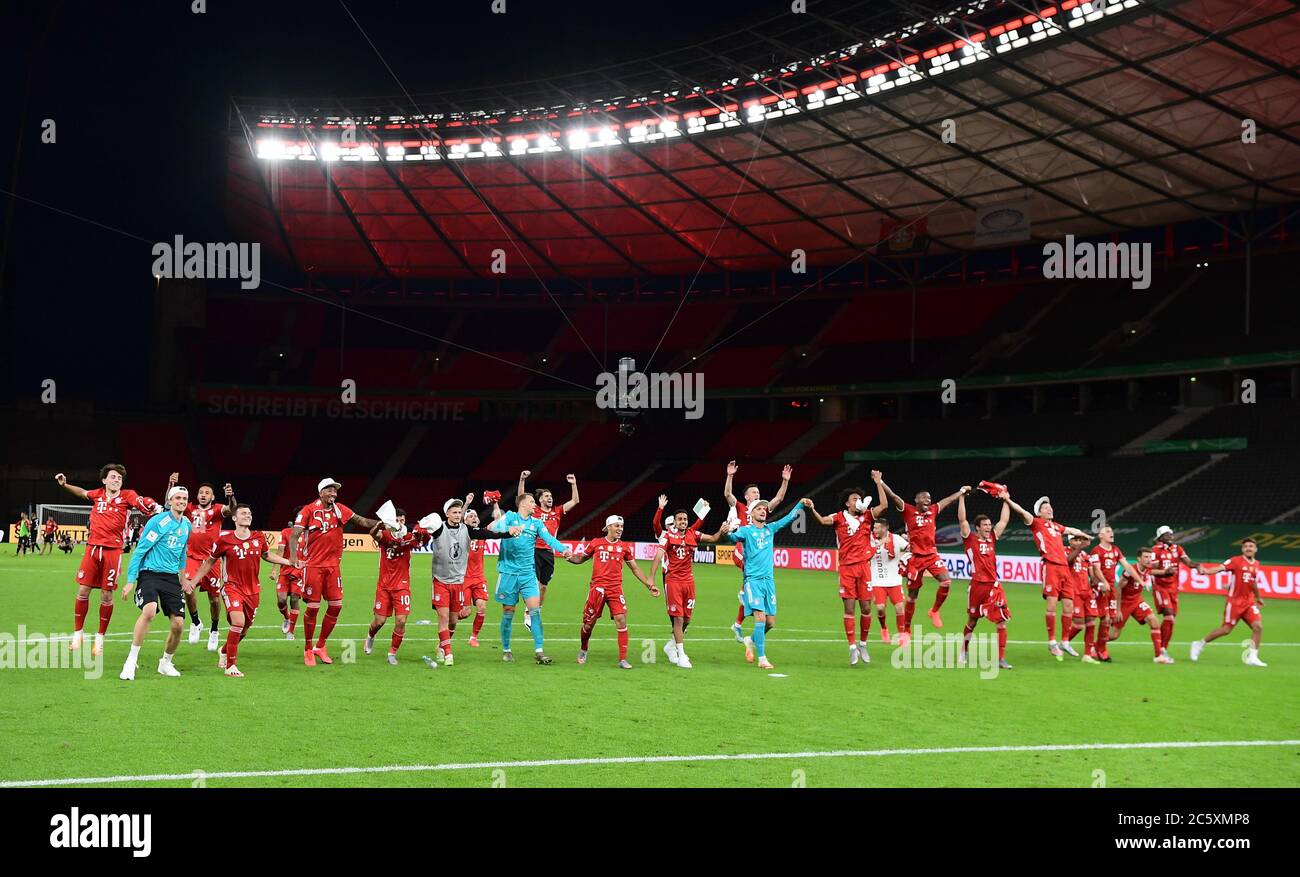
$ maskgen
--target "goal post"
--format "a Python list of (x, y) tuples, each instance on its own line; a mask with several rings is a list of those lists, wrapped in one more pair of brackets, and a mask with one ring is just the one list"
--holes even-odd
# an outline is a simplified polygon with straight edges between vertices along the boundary
[(39, 541), (43, 539), (43, 529), (47, 519), (53, 518), (57, 524), (59, 533), (69, 532), (76, 543), (84, 542), (87, 536), (90, 514), (92, 509), (92, 505), (56, 504), (37, 504), (35, 530)]

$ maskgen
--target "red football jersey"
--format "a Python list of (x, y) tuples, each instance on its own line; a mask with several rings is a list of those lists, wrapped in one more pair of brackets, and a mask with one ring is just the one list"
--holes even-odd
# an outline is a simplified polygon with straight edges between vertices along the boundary
[(834, 521), (835, 532), (837, 540), (840, 567), (868, 562), (874, 554), (870, 541), (874, 517), (869, 510), (857, 516), (847, 514), (843, 509), (831, 516)]
[(594, 556), (591, 583), (591, 587), (601, 587), (607, 590), (621, 588), (622, 582), (623, 565), (626, 559), (635, 557), (634, 547), (629, 543), (621, 541), (611, 542), (606, 537), (586, 545), (586, 553)]
[[(284, 528), (280, 533), (280, 541), (276, 551), (287, 558), (289, 555), (289, 545), (292, 538), (292, 528)], [(303, 557), (304, 539), (300, 537), (298, 548), (298, 558)]]
[(932, 504), (923, 515), (915, 506), (909, 503), (904, 503), (903, 514), (907, 531), (907, 536), (913, 556), (933, 555), (937, 553), (935, 538), (935, 521), (937, 514), (937, 506)]
[(749, 519), (749, 512), (747, 504), (743, 501), (737, 500), (734, 508), (737, 516), (740, 522), (740, 526), (748, 526), (750, 522)]
[(191, 534), (187, 547), (187, 555), (192, 558), (201, 559), (207, 556), (212, 545), (222, 530), (224, 505), (215, 502), (205, 509), (194, 503), (187, 505), (186, 513), (191, 522)]
[(1224, 569), (1231, 574), (1227, 598), (1228, 603), (1238, 606), (1249, 606), (1255, 601), (1260, 576), (1258, 560), (1253, 559), (1247, 560), (1244, 556), (1238, 555), (1223, 562)]
[[(553, 506), (549, 512), (544, 512), (538, 505), (534, 511), (533, 517), (543, 519), (545, 528), (549, 531), (552, 536), (558, 538), (558, 533), (564, 512), (562, 506)], [(535, 544), (536, 548), (541, 549), (552, 550), (550, 546), (539, 536)]]
[(486, 580), (484, 569), (484, 553), (486, 541), (471, 539), (464, 582), (465, 585), (486, 585)]
[(1035, 544), (1045, 562), (1065, 566), (1067, 562), (1064, 544), (1062, 540), (1065, 530), (1064, 526), (1054, 521), (1048, 521), (1041, 517), (1035, 516), (1030, 526)]
[(379, 576), (376, 588), (382, 590), (403, 590), (409, 588), (411, 551), (426, 541), (428, 533), (417, 527), (399, 538), (385, 528), (381, 530), (377, 541), (380, 547)]
[(665, 552), (665, 560), (666, 582), (670, 584), (693, 584), (693, 563), (695, 547), (698, 543), (698, 532), (689, 528), (681, 534), (671, 528), (663, 531), (659, 539), (659, 544)]
[(1108, 584), (1114, 585), (1116, 581), (1116, 571), (1120, 561), (1125, 556), (1116, 544), (1106, 545), (1098, 543), (1089, 554), (1090, 563), (1096, 563), (1100, 566), (1102, 574)]
[(87, 498), (93, 502), (89, 518), (89, 531), (87, 541), (88, 545), (119, 549), (123, 547), (129, 511), (133, 509), (152, 515), (157, 509), (157, 505), (151, 498), (139, 496), (134, 490), (122, 489), (116, 497), (109, 498), (105, 488), (98, 488), (87, 492)]
[[(1161, 570), (1178, 567), (1180, 561), (1188, 560), (1188, 556), (1182, 546), (1176, 544), (1168, 545), (1158, 541), (1151, 549), (1155, 557), (1153, 564), (1153, 568)], [(1174, 577), (1162, 579), (1166, 586), (1177, 584), (1178, 578), (1176, 574)]]
[[(1138, 567), (1134, 565), (1131, 570), (1126, 568), (1119, 579), (1123, 595), (1129, 597), (1138, 595), (1146, 588), (1150, 587), (1154, 581), (1149, 567), (1146, 572), (1140, 572)], [(1133, 574), (1134, 570), (1139, 573), (1136, 578)]]
[(971, 583), (985, 585), (997, 583), (996, 555), (995, 550), (996, 537), (991, 531), (987, 540), (981, 539), (976, 531), (972, 530), (963, 540), (966, 555), (971, 567)]
[(1076, 555), (1071, 565), (1071, 569), (1076, 578), (1083, 586), (1089, 584), (1088, 570), (1090, 563), (1090, 554), (1088, 550), (1081, 549)]
[(319, 499), (301, 508), (294, 525), (304, 528), (305, 559), (308, 566), (333, 568), (340, 564), (343, 547), (342, 526), (354, 516), (351, 509), (337, 502), (328, 510)]
[(56, 532), (57, 528), (57, 523), (52, 520), (47, 520), (44, 526), (44, 533), (48, 535)]
[(235, 588), (247, 594), (260, 593), (259, 575), (261, 559), (269, 549), (265, 541), (264, 534), (259, 531), (250, 531), (248, 538), (239, 538), (234, 530), (221, 533), (215, 538), (209, 549), (209, 556), (218, 559), (224, 559), (224, 585)]

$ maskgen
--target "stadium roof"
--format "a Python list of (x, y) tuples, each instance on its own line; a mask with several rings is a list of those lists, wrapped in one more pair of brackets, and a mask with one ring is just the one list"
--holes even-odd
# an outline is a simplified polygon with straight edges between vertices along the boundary
[(510, 277), (614, 277), (787, 269), (794, 249), (806, 250), (809, 263), (827, 268), (874, 257), (877, 243), (901, 227), (930, 238), (930, 252), (973, 250), (1006, 240), (977, 233), (978, 214), (1003, 204), (1028, 215), (1035, 239), (1120, 233), (1184, 219), (1300, 201), (1300, 7), (1289, 0), (1092, 0), (937, 3), (894, 0), (856, 4), (829, 17), (811, 3), (808, 12), (747, 26), (707, 44), (560, 79), (440, 94), (321, 100), (234, 99), (229, 188), (238, 221), (305, 273), (322, 278), (488, 278), (496, 250), (506, 253)]

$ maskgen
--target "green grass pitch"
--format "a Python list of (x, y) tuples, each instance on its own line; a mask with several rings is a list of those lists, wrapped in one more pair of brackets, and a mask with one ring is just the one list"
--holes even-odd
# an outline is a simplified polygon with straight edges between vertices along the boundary
[[(175, 662), (184, 675), (170, 680), (153, 672), (164, 637), (161, 618), (145, 645), (135, 683), (117, 679), (137, 611), (132, 603), (118, 600), (100, 679), (79, 668), (14, 667), (19, 624), (30, 634), (65, 635), (70, 631), (78, 556), (16, 557), (6, 542), (0, 549), (0, 646), (0, 782), (115, 777), (111, 785), (306, 786), (853, 786), (1300, 786), (1300, 744), (1231, 748), (1128, 748), (1126, 744), (1203, 741), (1294, 741), (1300, 738), (1300, 603), (1271, 599), (1264, 608), (1266, 669), (1246, 667), (1240, 659), (1245, 627), (1207, 649), (1197, 665), (1187, 659), (1188, 643), (1216, 626), (1223, 598), (1184, 595), (1172, 650), (1175, 666), (1153, 665), (1147, 633), (1131, 624), (1106, 667), (1054, 661), (1046, 650), (1042, 603), (1036, 588), (1011, 584), (1010, 670), (984, 680), (976, 669), (895, 669), (873, 623), (870, 666), (849, 667), (834, 573), (777, 571), (780, 612), (768, 646), (778, 677), (748, 665), (727, 627), (734, 617), (738, 573), (732, 566), (697, 566), (698, 599), (687, 642), (695, 669), (678, 670), (660, 652), (668, 629), (662, 603), (626, 575), (633, 671), (618, 670), (614, 627), (607, 615), (596, 628), (588, 665), (576, 665), (578, 627), (591, 569), (559, 564), (543, 615), (552, 667), (534, 665), (527, 630), (515, 625), (516, 664), (500, 662), (498, 606), (491, 605), (479, 649), (467, 647), (468, 625), (456, 633), (456, 666), (429, 670), (420, 655), (436, 653), (437, 631), (429, 605), (428, 557), (413, 558), (414, 610), (397, 667), (386, 664), (387, 627), (370, 657), (360, 650), (373, 599), (377, 554), (348, 554), (344, 560), (345, 609), (330, 644), (334, 666), (303, 667), (300, 642), (284, 641), (266, 566), (262, 610), (238, 656), (244, 680), (222, 677), (204, 643), (180, 646)], [(961, 582), (944, 608), (945, 633), (960, 633), (966, 594)], [(213, 773), (377, 768), (410, 765), (419, 769), (222, 777)], [(628, 759), (623, 762), (524, 764), (567, 759)], [(1126, 745), (1108, 749), (1042, 749), (1094, 743)], [(998, 747), (1034, 747), (1011, 751), (921, 751)], [(935, 586), (927, 580), (920, 607), (928, 610)], [(94, 632), (97, 616), (94, 596), (86, 630)], [(722, 758), (767, 753), (769, 758)]]

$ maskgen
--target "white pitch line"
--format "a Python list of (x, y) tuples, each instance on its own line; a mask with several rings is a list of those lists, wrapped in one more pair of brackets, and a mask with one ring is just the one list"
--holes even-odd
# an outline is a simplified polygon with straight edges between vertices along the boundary
[(1300, 740), (1256, 740), (1252, 741), (1188, 741), (937, 747), (908, 749), (845, 750), (774, 753), (710, 754), (547, 759), (418, 765), (401, 765), (249, 771), (204, 772), (198, 770), (186, 773), (0, 781), (0, 788), (22, 787), (98, 785), (102, 784), (227, 779), (460, 771), (517, 768), (636, 764), (837, 758), (873, 758), (903, 756), (987, 753), (1109, 751), (1160, 749), (1230, 748), (1300, 746)]

